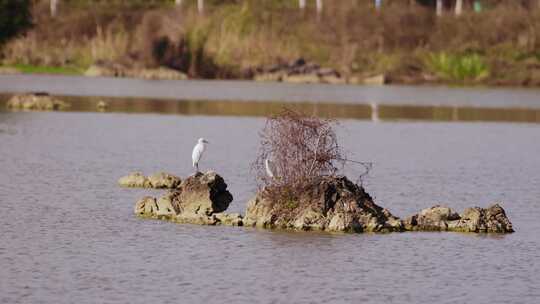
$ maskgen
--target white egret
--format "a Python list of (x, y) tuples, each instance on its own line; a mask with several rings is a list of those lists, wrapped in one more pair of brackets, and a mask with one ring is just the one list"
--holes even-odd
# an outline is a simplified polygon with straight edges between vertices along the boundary
[(271, 162), (270, 159), (266, 158), (265, 161), (265, 167), (267, 175), (271, 178), (275, 178), (275, 173), (274, 175), (275, 170), (274, 166)]
[(196, 168), (196, 172), (199, 172), (199, 169), (198, 164), (201, 159), (204, 152), (206, 148), (206, 144), (210, 142), (203, 138), (199, 138), (198, 143), (194, 146), (192, 154), (192, 158), (193, 166), (194, 167)]

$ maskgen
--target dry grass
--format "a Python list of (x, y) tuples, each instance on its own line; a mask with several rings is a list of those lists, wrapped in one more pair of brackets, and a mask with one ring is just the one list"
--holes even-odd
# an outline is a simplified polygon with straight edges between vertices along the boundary
[(86, 66), (101, 59), (151, 67), (168, 66), (188, 73), (193, 77), (214, 78), (243, 77), (246, 69), (301, 57), (339, 70), (346, 76), (382, 73), (399, 75), (434, 73), (425, 62), (432, 54), (467, 55), (480, 56), (490, 74), (482, 82), (495, 82), (511, 68), (528, 69), (540, 62), (540, 9), (525, 9), (514, 2), (502, 1), (491, 1), (495, 7), (482, 13), (466, 12), (459, 18), (449, 14), (437, 18), (432, 10), (418, 5), (407, 5), (408, 1), (389, 1), (383, 10), (377, 12), (370, 6), (371, 2), (357, 1), (326, 1), (323, 16), (317, 17), (313, 9), (301, 13), (294, 1), (228, 1), (217, 6), (209, 6), (204, 16), (198, 15), (195, 8), (189, 7), (180, 10), (157, 2), (150, 8), (142, 2), (128, 6), (97, 4), (90, 10), (82, 4), (62, 7), (61, 18), (51, 19), (48, 13), (47, 1), (38, 1), (34, 9), (35, 27), (27, 36), (10, 41), (1, 52), (4, 63), (17, 64)]

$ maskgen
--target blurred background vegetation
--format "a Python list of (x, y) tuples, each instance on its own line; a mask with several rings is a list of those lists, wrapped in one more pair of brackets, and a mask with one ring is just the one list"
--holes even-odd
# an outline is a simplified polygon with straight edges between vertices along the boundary
[(185, 73), (194, 78), (251, 78), (254, 68), (302, 58), (337, 70), (347, 78), (366, 77), (382, 74), (392, 83), (415, 83), (436, 82), (466, 84), (540, 86), (540, 1), (501, 0), (481, 1), (481, 11), (470, 1), (465, 1), (464, 12), (459, 16), (453, 14), (451, 1), (447, 2), (447, 11), (439, 17), (435, 12), (435, 1), (391, 0), (383, 1), (382, 7), (376, 8), (373, 1), (363, 0), (324, 1), (324, 9), (319, 14), (314, 8), (314, 1), (308, 1), (306, 9), (299, 9), (297, 0), (206, 0), (203, 14), (197, 8), (197, 1), (183, 0), (181, 5), (175, 5), (175, 0), (133, 1), (109, 1), (69, 0), (59, 1), (56, 14), (52, 16), (49, 0), (20, 1), (0, 0), (0, 58), (2, 65), (14, 67), (27, 72), (50, 72), (81, 73), (95, 63), (113, 63), (142, 68), (168, 67)]

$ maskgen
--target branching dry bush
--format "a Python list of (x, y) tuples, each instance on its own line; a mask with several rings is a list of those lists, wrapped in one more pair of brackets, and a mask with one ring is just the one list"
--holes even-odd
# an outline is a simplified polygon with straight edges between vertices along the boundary
[[(260, 134), (261, 140), (259, 155), (252, 167), (257, 176), (259, 190), (277, 205), (273, 207), (287, 209), (293, 209), (300, 203), (299, 199), (323, 178), (336, 175), (346, 162), (342, 150), (338, 144), (336, 134), (333, 129), (334, 120), (308, 116), (287, 109), (278, 115), (268, 118), (266, 125)], [(269, 164), (273, 177), (267, 173), (267, 163)]]

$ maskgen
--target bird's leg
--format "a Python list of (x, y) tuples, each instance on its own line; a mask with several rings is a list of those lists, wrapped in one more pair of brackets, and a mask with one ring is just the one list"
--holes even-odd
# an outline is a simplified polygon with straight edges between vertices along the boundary
[(195, 164), (196, 169), (196, 173), (199, 173), (199, 170), (198, 163)]

